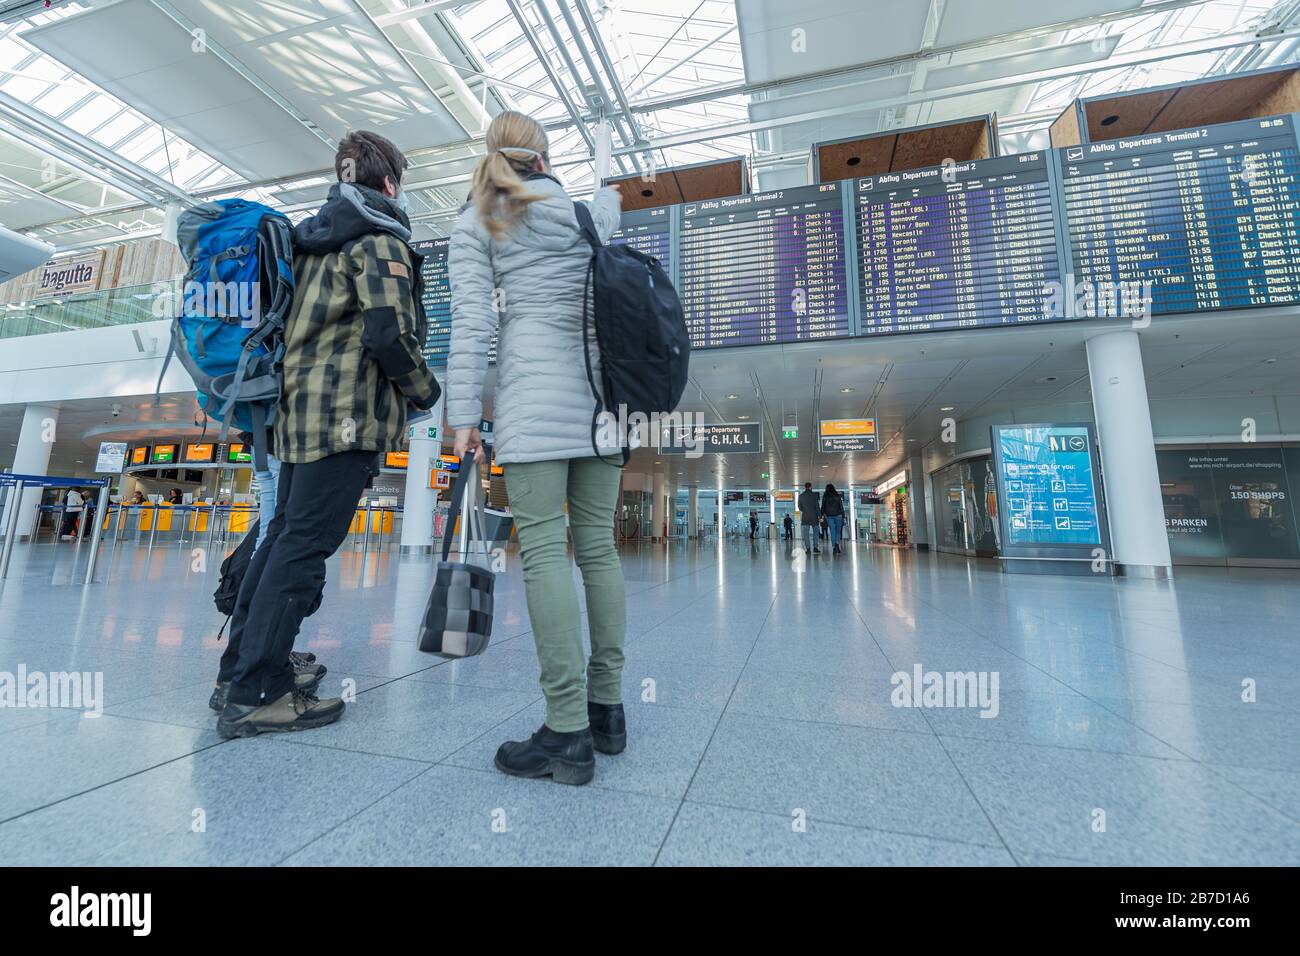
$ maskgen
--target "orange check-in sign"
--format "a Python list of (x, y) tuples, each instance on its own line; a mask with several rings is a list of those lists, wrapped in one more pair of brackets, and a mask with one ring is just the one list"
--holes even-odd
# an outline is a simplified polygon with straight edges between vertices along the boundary
[(869, 451), (873, 452), (878, 450), (878, 443), (875, 420), (869, 418), (855, 419), (821, 420), (819, 424), (819, 441), (820, 451), (826, 453)]

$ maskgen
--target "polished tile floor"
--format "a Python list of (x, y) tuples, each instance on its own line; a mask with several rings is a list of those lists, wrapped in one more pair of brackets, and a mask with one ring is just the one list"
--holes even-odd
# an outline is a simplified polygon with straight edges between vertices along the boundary
[[(345, 550), (331, 562), (324, 607), (306, 625), (298, 643), (329, 666), (326, 692), (356, 691), (343, 720), (321, 731), (222, 742), (206, 703), (221, 645), (212, 603), (218, 557), (202, 568), (186, 550), (121, 546), (91, 588), (80, 585), (85, 556), (69, 545), (20, 547), (0, 595), (0, 674), (75, 671), (103, 674), (103, 716), (68, 709), (0, 707), (0, 841), (7, 864), (744, 864), (1169, 865), (1300, 864), (1300, 573), (1181, 569), (1175, 583), (1000, 575), (995, 563), (861, 546), (835, 561), (823, 555), (797, 571), (782, 543), (735, 542), (625, 548), (630, 623), (625, 686), (631, 745), (621, 757), (599, 757), (595, 782), (583, 789), (504, 777), (491, 766), (497, 744), (535, 730), (544, 713), (516, 556), (498, 587), (497, 635), (484, 657), (455, 664), (420, 654), (413, 645), (429, 579), (428, 561)], [(890, 675), (926, 671), (997, 675), (996, 717), (947, 696), (900, 708)]]

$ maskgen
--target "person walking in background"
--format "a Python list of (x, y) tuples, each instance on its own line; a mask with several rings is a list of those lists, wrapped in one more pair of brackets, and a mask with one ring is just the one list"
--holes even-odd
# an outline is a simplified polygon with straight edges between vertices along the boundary
[(72, 487), (66, 492), (64, 500), (64, 510), (60, 532), (60, 537), (64, 540), (72, 540), (75, 536), (73, 532), (81, 515), (84, 499), (79, 489)]
[(832, 548), (833, 555), (841, 554), (840, 540), (844, 523), (844, 510), (843, 499), (832, 483), (828, 483), (822, 496), (821, 509), (828, 528), (828, 535)]
[(821, 514), (819, 500), (816, 492), (812, 490), (811, 482), (805, 482), (803, 491), (799, 496), (797, 503), (800, 512), (801, 530), (804, 549), (818, 555), (821, 549), (816, 546)]
[(783, 518), (784, 536), (786, 540), (792, 540), (793, 536), (793, 523), (791, 515), (787, 513)]
[(749, 535), (750, 539), (755, 539), (757, 535), (758, 525), (758, 520), (755, 512), (751, 511), (749, 514)]
[[(486, 153), (474, 173), (472, 196), (452, 231), (448, 260), (452, 316), (447, 378), (447, 418), (455, 433), (455, 454), (484, 461), (479, 425), (492, 334), (499, 332), (494, 420), (496, 458), (504, 473), (521, 551), (526, 597), (546, 703), (546, 721), (528, 740), (503, 742), (494, 759), (498, 769), (508, 774), (582, 785), (595, 776), (594, 750), (616, 755), (627, 745), (621, 692), (626, 616), (624, 581), (612, 530), (621, 469), (594, 456), (592, 428), (596, 405), (586, 376), (582, 322), (586, 279), (592, 250), (581, 234), (573, 203), (551, 171), (546, 133), (534, 119), (509, 110), (496, 116), (487, 130)], [(601, 242), (607, 241), (620, 222), (620, 198), (616, 189), (600, 188), (588, 207)], [(583, 576), (591, 651), (590, 661), (585, 659), (581, 614), (568, 555), (565, 528), (565, 502), (575, 558)], [(621, 448), (601, 448), (600, 453), (618, 457)]]
[(341, 141), (334, 161), (338, 178), (320, 212), (296, 225), (293, 236), (295, 296), (286, 320), (283, 388), (272, 435), (280, 467), (275, 514), (262, 545), (256, 548), (241, 583), (211, 705), (222, 708), (216, 729), (221, 737), (251, 736), (266, 731), (296, 731), (322, 726), (342, 717), (344, 701), (317, 699), (311, 692), (324, 670), (301, 675), (290, 654), (301, 623), (324, 586), (325, 563), (344, 540), (361, 494), (377, 472), (380, 452), (399, 449), (406, 432), (407, 407), (432, 408), (440, 394), (439, 386), (422, 355), (428, 327), (421, 300), (420, 257), (409, 248), (410, 228), (401, 186), (408, 161), (391, 141), (371, 132), (354, 132)]

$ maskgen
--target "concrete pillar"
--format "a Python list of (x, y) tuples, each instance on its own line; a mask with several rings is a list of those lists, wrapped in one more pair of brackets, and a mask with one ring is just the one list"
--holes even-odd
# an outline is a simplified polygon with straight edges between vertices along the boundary
[(440, 397), (429, 417), (419, 421), (408, 428), (408, 463), (405, 481), (400, 548), (401, 554), (428, 553), (432, 550), (434, 538), (434, 514), (437, 504), (437, 490), (429, 487), (431, 469), (441, 453), (444, 434), (444, 400)]
[(1104, 332), (1087, 340), (1086, 346), (1095, 421), (1100, 449), (1113, 558), (1120, 573), (1163, 578), (1173, 573), (1155, 452), (1155, 447), (1138, 332), (1128, 328)]
[(693, 483), (689, 487), (688, 513), (687, 526), (687, 538), (698, 538), (698, 485)]
[(849, 525), (845, 535), (846, 539), (856, 541), (857, 535), (856, 494), (852, 485), (850, 484), (847, 491), (848, 495), (849, 505), (848, 517)]
[[(56, 406), (30, 405), (25, 408), (14, 459), (13, 472), (17, 474), (46, 475), (53, 445), (55, 441), (59, 410)], [(41, 497), (42, 488), (24, 488), (16, 532), (16, 540), (21, 540), (32, 533), (35, 522), (35, 508)], [(4, 513), (0, 520), (0, 534), (8, 527), (9, 509), (14, 505), (12, 492), (7, 496)]]
[(923, 461), (921, 455), (912, 455), (909, 461), (908, 516), (910, 542), (916, 550), (923, 551), (930, 550), (926, 509), (926, 491), (927, 477), (925, 473)]
[(663, 540), (666, 534), (665, 525), (666, 481), (663, 472), (656, 472), (653, 477), (653, 484), (651, 518), (651, 540)]

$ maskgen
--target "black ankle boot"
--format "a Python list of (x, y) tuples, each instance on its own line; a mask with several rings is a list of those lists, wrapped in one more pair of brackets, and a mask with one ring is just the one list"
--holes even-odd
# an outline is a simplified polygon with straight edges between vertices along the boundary
[(495, 764), (498, 769), (510, 775), (534, 778), (550, 775), (555, 782), (576, 785), (588, 783), (594, 776), (595, 768), (591, 728), (561, 734), (544, 725), (526, 741), (511, 741), (502, 744), (496, 753)]
[(627, 740), (625, 714), (623, 704), (607, 705), (592, 701), (587, 702), (590, 728), (595, 749), (603, 754), (612, 755), (619, 754), (625, 749)]

